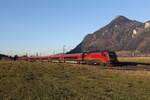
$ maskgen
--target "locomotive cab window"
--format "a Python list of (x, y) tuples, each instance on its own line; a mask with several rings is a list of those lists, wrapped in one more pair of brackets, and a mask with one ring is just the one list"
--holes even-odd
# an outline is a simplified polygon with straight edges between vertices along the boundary
[(116, 57), (116, 54), (112, 52), (110, 54), (109, 52), (109, 57), (113, 58)]
[(103, 53), (100, 55), (106, 57), (107, 55)]

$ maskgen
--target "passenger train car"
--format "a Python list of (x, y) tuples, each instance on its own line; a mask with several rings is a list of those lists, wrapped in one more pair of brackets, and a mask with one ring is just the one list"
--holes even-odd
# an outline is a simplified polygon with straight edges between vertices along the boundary
[(66, 62), (71, 63), (90, 64), (97, 64), (110, 65), (114, 65), (118, 63), (117, 57), (115, 52), (109, 51), (102, 51), (102, 52), (86, 53), (69, 54), (65, 54), (58, 56), (54, 56), (38, 57), (31, 57), (21, 58), (17, 59), (19, 60), (33, 61), (31, 62), (35, 61), (42, 61), (53, 62), (64, 63), (68, 63)]

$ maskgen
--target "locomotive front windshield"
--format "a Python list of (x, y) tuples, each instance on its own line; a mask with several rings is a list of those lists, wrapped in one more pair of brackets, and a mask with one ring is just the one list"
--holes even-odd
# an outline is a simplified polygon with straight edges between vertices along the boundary
[(116, 58), (117, 57), (116, 53), (112, 52), (110, 52), (109, 55), (110, 58)]

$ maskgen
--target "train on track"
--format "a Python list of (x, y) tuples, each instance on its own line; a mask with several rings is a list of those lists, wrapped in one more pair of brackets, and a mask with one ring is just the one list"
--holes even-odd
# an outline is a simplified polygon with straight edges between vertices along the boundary
[(117, 64), (118, 62), (116, 53), (111, 51), (103, 51), (99, 52), (85, 53), (67, 54), (59, 55), (55, 56), (51, 56), (37, 57), (21, 57), (16, 60), (22, 60), (34, 62), (40, 61), (51, 62), (66, 63), (68, 62), (69, 63), (87, 64), (98, 64), (110, 66)]

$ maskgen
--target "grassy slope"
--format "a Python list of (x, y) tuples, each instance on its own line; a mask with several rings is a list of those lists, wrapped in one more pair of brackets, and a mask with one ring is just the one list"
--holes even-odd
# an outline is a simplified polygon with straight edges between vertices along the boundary
[(118, 71), (102, 69), (85, 65), (60, 64), (41, 63), (19, 62), (0, 62), (0, 100), (149, 100), (150, 96), (150, 72), (130, 71)]

